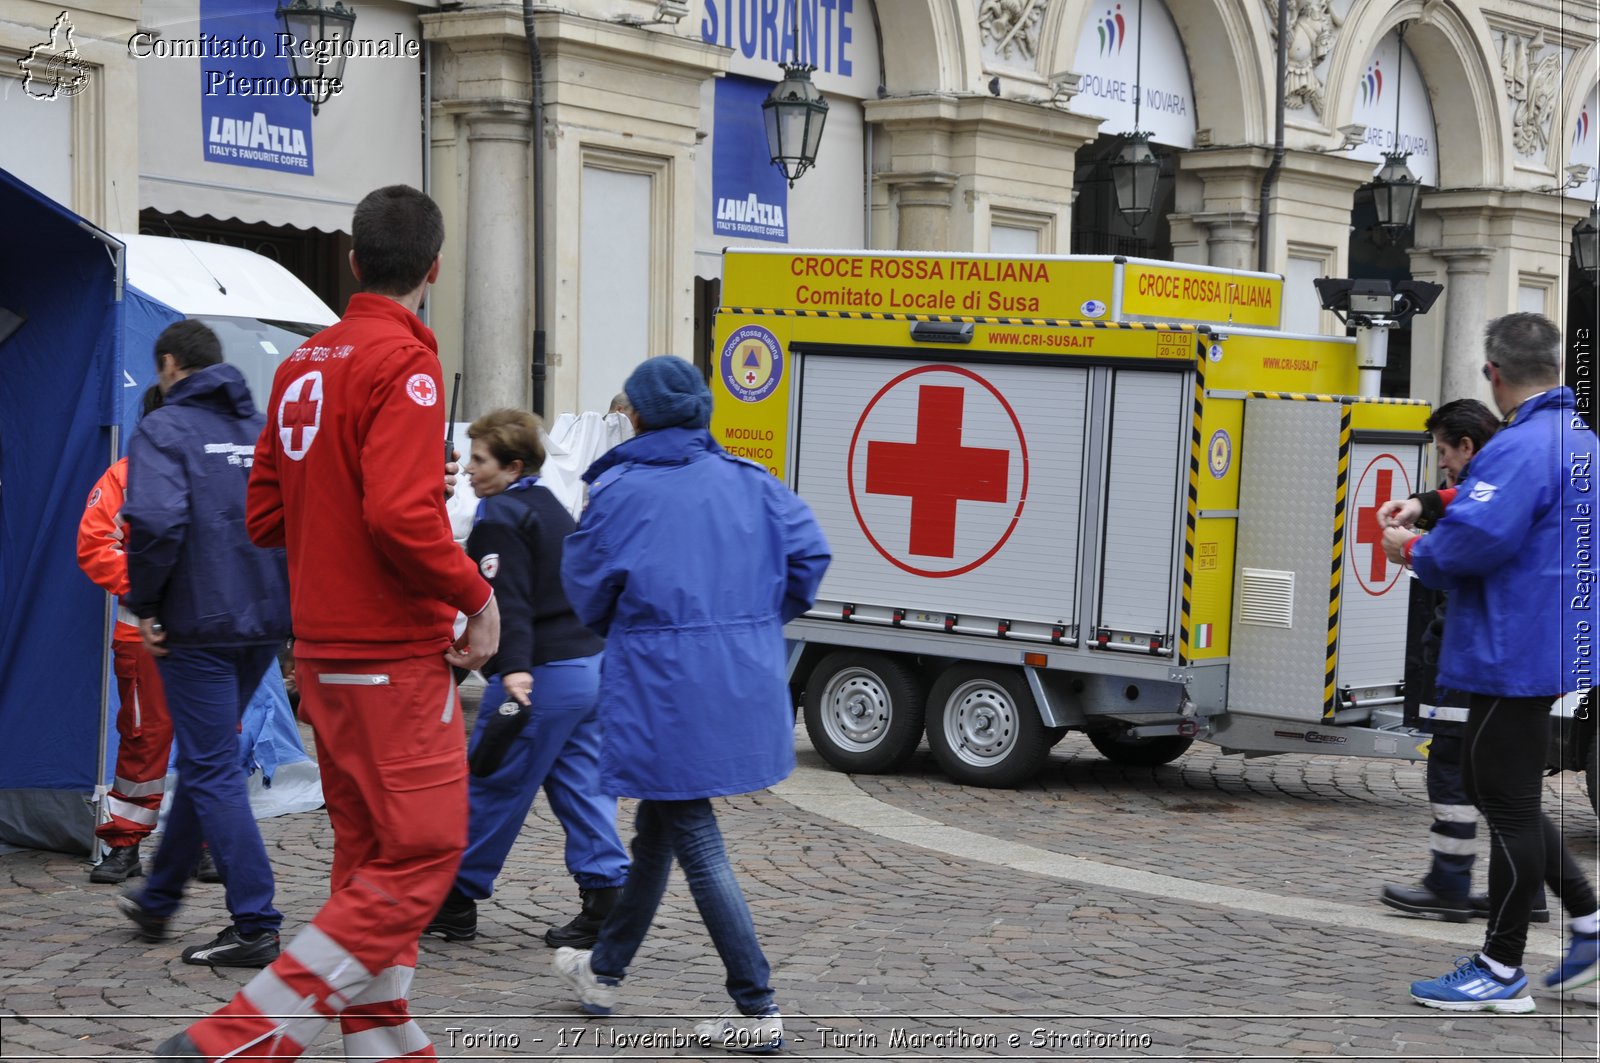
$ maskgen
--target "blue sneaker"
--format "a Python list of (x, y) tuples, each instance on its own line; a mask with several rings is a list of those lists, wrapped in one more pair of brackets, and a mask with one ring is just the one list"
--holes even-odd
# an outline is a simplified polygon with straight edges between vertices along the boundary
[(1572, 931), (1564, 959), (1545, 979), (1546, 987), (1562, 992), (1579, 988), (1600, 980), (1600, 933), (1584, 933)]
[(1476, 957), (1461, 957), (1455, 970), (1436, 979), (1412, 982), (1411, 997), (1416, 1003), (1444, 1010), (1470, 1012), (1481, 1011), (1520, 1014), (1534, 1012), (1535, 1003), (1528, 990), (1528, 981), (1522, 970), (1518, 969), (1512, 978), (1504, 980), (1477, 962)]

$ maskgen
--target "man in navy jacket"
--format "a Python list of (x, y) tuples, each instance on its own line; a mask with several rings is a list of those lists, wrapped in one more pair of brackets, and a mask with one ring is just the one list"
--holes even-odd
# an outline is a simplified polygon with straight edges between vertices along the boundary
[(184, 962), (209, 966), (260, 967), (277, 958), (280, 914), (273, 905), (274, 877), (248, 799), (236, 733), (245, 708), (290, 630), (284, 551), (258, 549), (247, 537), (244, 520), (245, 490), (262, 423), (240, 371), (224, 363), (218, 338), (202, 323), (185, 320), (166, 328), (154, 347), (164, 405), (143, 418), (130, 439), (128, 491), (125, 505), (130, 589), (123, 602), (140, 620), (141, 635), (161, 672), (178, 746), (178, 781), (162, 841), (143, 890), (123, 895), (118, 904), (146, 940), (163, 941), (207, 839), (226, 886), (226, 901), (234, 922), (209, 943), (184, 950)]
[(1490, 826), (1489, 912), (1485, 945), (1480, 953), (1439, 978), (1412, 983), (1411, 999), (1426, 1006), (1455, 1011), (1532, 1012), (1536, 1007), (1521, 967), (1532, 901), (1541, 881), (1560, 898), (1572, 922), (1568, 953), (1544, 983), (1556, 991), (1572, 990), (1600, 979), (1600, 918), (1593, 889), (1567, 851), (1559, 831), (1540, 810), (1551, 704), (1560, 697), (1581, 697), (1593, 687), (1600, 598), (1594, 594), (1593, 533), (1597, 495), (1594, 477), (1595, 437), (1575, 412), (1573, 391), (1561, 385), (1561, 332), (1540, 314), (1518, 313), (1496, 319), (1486, 328), (1484, 373), (1505, 423), (1483, 447), (1434, 530), (1420, 538), (1409, 528), (1386, 528), (1384, 541), (1389, 557), (1409, 563), (1426, 586), (1451, 592), (1450, 619), (1445, 626), (1437, 683), (1471, 695), (1464, 740), (1463, 782)]

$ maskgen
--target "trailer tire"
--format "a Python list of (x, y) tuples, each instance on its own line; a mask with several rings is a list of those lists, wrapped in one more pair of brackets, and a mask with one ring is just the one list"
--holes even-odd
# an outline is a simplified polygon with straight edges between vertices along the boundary
[(1143, 738), (1129, 737), (1119, 731), (1089, 731), (1090, 741), (1103, 756), (1115, 763), (1132, 766), (1153, 767), (1169, 763), (1185, 753), (1194, 743), (1194, 738), (1175, 735), (1167, 735)]
[(832, 652), (819, 661), (807, 682), (804, 697), (804, 716), (807, 733), (816, 750), (830, 766), (845, 772), (868, 774), (892, 773), (905, 764), (920, 743), (924, 718), (925, 692), (914, 671), (890, 656), (853, 650)]
[(927, 700), (931, 708), (927, 725), (929, 744), (942, 769), (958, 783), (993, 788), (1014, 787), (1032, 778), (1047, 761), (1051, 744), (1024, 676), (1017, 670), (998, 666), (959, 664), (946, 669), (935, 682)]

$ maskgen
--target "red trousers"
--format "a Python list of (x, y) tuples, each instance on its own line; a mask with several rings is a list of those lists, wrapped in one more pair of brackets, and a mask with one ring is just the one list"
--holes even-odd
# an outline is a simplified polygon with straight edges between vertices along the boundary
[(172, 727), (156, 662), (139, 641), (113, 641), (113, 667), (121, 703), (116, 722), (119, 740), (113, 785), (105, 802), (110, 819), (96, 828), (96, 835), (114, 848), (136, 844), (154, 829), (162, 801), (172, 739)]
[(288, 944), (280, 958), (250, 981), (223, 1009), (191, 1026), (187, 1034), (207, 1059), (296, 1060), (330, 1020), (339, 1020), (346, 1059), (370, 1061), (435, 1057), (431, 1042), (409, 1015), (407, 999), (422, 930), (449, 892), (467, 837), (467, 789), (464, 735), (454, 679), (442, 656), (393, 660), (297, 660), (302, 714), (314, 728), (322, 784), (335, 840), (330, 897), (309, 926)]

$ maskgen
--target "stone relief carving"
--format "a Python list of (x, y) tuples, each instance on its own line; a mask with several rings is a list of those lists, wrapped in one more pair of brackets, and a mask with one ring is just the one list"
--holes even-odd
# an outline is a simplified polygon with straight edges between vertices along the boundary
[(1039, 31), (1047, 0), (980, 0), (978, 18), (981, 36), (987, 50), (1004, 60), (1010, 60), (1014, 50), (1023, 62), (1032, 63), (1037, 52)]
[[(1318, 70), (1333, 50), (1345, 18), (1333, 11), (1329, 0), (1290, 0), (1288, 7), (1288, 35), (1285, 95), (1286, 106), (1293, 109), (1310, 108), (1321, 118), (1325, 102), (1324, 81)], [(1275, 39), (1277, 31), (1277, 0), (1263, 0), (1268, 24)]]
[(1512, 107), (1511, 119), (1514, 149), (1522, 156), (1541, 154), (1546, 150), (1561, 77), (1561, 62), (1559, 51), (1540, 56), (1546, 45), (1543, 31), (1526, 38), (1507, 33), (1501, 39), (1500, 61), (1505, 88)]

